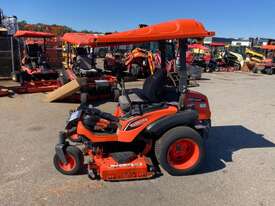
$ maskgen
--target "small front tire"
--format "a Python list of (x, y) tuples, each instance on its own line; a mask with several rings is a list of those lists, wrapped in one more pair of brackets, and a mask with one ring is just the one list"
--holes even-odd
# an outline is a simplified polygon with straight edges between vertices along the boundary
[(57, 170), (63, 174), (68, 175), (75, 175), (80, 173), (84, 168), (84, 158), (83, 154), (80, 149), (74, 146), (68, 146), (65, 151), (65, 155), (67, 162), (67, 164), (63, 163), (60, 159), (56, 153), (54, 156), (54, 165)]

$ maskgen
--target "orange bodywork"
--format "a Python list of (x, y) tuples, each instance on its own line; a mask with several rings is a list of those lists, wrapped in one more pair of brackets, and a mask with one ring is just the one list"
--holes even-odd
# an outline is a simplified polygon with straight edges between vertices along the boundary
[[(211, 112), (209, 107), (209, 103), (207, 97), (204, 95), (198, 92), (189, 90), (186, 94), (186, 96), (184, 101), (184, 105), (188, 108), (190, 107), (191, 109), (192, 107), (198, 112), (199, 116), (198, 119), (201, 121), (206, 120), (210, 120), (211, 118)], [(201, 107), (202, 102), (205, 106), (206, 107)], [(202, 99), (203, 101), (203, 102), (201, 101)]]
[(145, 42), (165, 40), (173, 39), (192, 38), (199, 38), (203, 37), (214, 36), (215, 33), (207, 31), (201, 23), (193, 19), (177, 19), (177, 20), (166, 22), (145, 27), (127, 31), (115, 33), (108, 35), (103, 36), (99, 36), (93, 40), (97, 46), (109, 44), (131, 44)]
[(116, 133), (114, 134), (95, 134), (91, 131), (85, 127), (81, 121), (78, 122), (77, 129), (77, 133), (78, 135), (82, 135), (89, 139), (93, 142), (112, 142), (116, 141), (123, 142), (132, 142), (138, 135), (142, 131), (150, 124), (155, 121), (165, 116), (175, 114), (178, 110), (178, 108), (174, 106), (169, 106), (169, 107), (157, 110), (152, 112), (146, 113), (144, 115), (131, 117), (127, 119), (121, 119), (119, 122), (120, 127), (118, 128)]

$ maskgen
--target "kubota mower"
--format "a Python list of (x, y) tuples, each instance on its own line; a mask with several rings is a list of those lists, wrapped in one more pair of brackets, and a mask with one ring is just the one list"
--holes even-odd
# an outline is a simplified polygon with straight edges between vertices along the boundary
[[(81, 89), (88, 92), (88, 96), (89, 100), (112, 98), (117, 85), (117, 79), (112, 75), (106, 74), (100, 69), (96, 68), (96, 58), (94, 54), (94, 49), (95, 45), (92, 41), (96, 36), (92, 34), (80, 33), (67, 33), (63, 35), (63, 40), (65, 43), (65, 60), (63, 63), (65, 69), (62, 72), (60, 79), (63, 85), (77, 78), (85, 78), (87, 82), (85, 88)], [(67, 99), (79, 101), (81, 96), (77, 93)]]
[(20, 81), (21, 87), (14, 87), (15, 92), (22, 93), (45, 92), (54, 90), (60, 86), (58, 79), (58, 72), (55, 68), (51, 68), (51, 67), (48, 63), (47, 54), (46, 56), (47, 44), (46, 39), (55, 37), (50, 33), (41, 32), (29, 31), (18, 30), (14, 36), (18, 38), (24, 38), (24, 47), (20, 71), (13, 73), (12, 76), (13, 80)]
[[(210, 125), (210, 111), (208, 101), (205, 95), (187, 89), (186, 55), (187, 43), (187, 38), (192, 38), (210, 36), (215, 33), (206, 31), (201, 23), (191, 19), (180, 19), (172, 21), (124, 32), (98, 37), (93, 40), (97, 45), (116, 44), (134, 44), (144, 42), (158, 41), (160, 46), (161, 62), (161, 67), (156, 69), (153, 75), (146, 78), (142, 89), (126, 90), (124, 86), (123, 73), (118, 69), (117, 74), (121, 86), (121, 95), (116, 109), (113, 115), (99, 110), (83, 102), (75, 111), (71, 112), (67, 122), (65, 132), (61, 132), (59, 142), (55, 148), (54, 164), (57, 170), (66, 175), (73, 175), (81, 172), (86, 167), (90, 178), (113, 181), (151, 178), (160, 173), (158, 165), (172, 175), (183, 175), (192, 174), (198, 170), (202, 164), (205, 154), (204, 142)], [(176, 63), (180, 78), (178, 88), (166, 86), (166, 69), (164, 40), (175, 39), (179, 42), (179, 52)]]

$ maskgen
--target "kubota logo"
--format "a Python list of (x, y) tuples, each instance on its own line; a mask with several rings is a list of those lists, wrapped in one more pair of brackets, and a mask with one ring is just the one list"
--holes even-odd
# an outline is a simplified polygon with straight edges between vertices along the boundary
[(132, 129), (137, 127), (148, 121), (148, 119), (146, 118), (142, 118), (144, 119), (141, 119), (129, 124), (128, 128), (131, 128)]

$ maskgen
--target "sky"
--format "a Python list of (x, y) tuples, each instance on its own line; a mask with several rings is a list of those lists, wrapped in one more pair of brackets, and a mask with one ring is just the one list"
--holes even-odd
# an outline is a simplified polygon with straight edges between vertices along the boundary
[(13, 15), (17, 16), (19, 20), (25, 20), (30, 23), (60, 24), (68, 26), (76, 30), (90, 30), (102, 32), (119, 31), (136, 28), (138, 24), (142, 23), (147, 24), (153, 24), (180, 18), (193, 18), (203, 23), (207, 30), (216, 31), (216, 36), (223, 37), (240, 37), (244, 38), (251, 37), (258, 37), (275, 38), (275, 0), (184, 0), (136, 0), (134, 1), (126, 0), (47, 0), (0, 0), (0, 6), (3, 10), (5, 15), (11, 16)]

